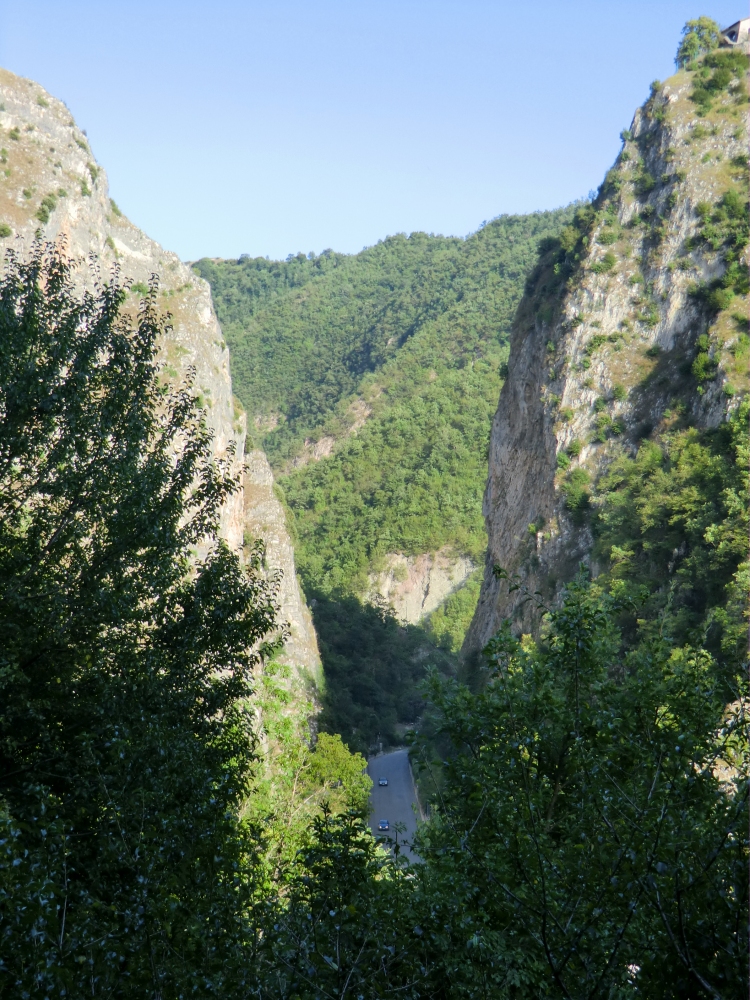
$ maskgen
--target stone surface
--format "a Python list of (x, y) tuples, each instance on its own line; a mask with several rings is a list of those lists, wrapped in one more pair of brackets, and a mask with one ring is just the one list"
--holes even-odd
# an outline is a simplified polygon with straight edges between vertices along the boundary
[[(159, 348), (170, 379), (179, 384), (193, 368), (195, 391), (200, 394), (213, 435), (216, 456), (226, 456), (231, 445), (235, 450), (232, 469), (240, 477), (243, 473), (246, 424), (244, 411), (232, 395), (228, 350), (212, 306), (209, 286), (173, 253), (165, 250), (122, 215), (109, 197), (106, 172), (97, 163), (84, 132), (78, 129), (67, 107), (33, 82), (0, 69), (0, 222), (11, 228), (11, 234), (0, 239), (0, 251), (13, 246), (21, 254), (28, 252), (37, 232), (47, 241), (65, 239), (69, 255), (84, 265), (78, 268), (81, 284), (91, 283), (91, 273), (84, 263), (94, 254), (104, 281), (115, 267), (123, 278), (145, 287), (155, 273), (159, 277), (158, 308), (171, 315), (171, 326)], [(292, 627), (286, 661), (305, 672), (314, 672), (320, 667), (317, 646), (309, 615), (297, 583), (291, 546), (280, 504), (268, 518), (256, 511), (244, 491), (234, 496), (222, 510), (221, 533), (235, 550), (241, 550), (247, 534), (260, 533), (267, 524), (268, 564), (284, 573), (280, 591), (280, 615)], [(272, 505), (267, 498), (261, 500), (254, 477), (266, 459), (253, 451), (245, 483), (267, 513)], [(125, 309), (136, 312), (142, 291), (129, 294)], [(54, 206), (45, 219), (41, 199), (54, 195)]]
[[(711, 326), (706, 312), (689, 294), (693, 284), (710, 281), (724, 271), (721, 257), (704, 246), (691, 250), (688, 241), (700, 224), (696, 206), (701, 202), (715, 203), (747, 162), (747, 139), (742, 97), (728, 94), (721, 101), (723, 116), (701, 121), (689, 96), (690, 80), (683, 71), (670, 79), (636, 115), (613, 172), (620, 191), (611, 187), (597, 207), (611, 203), (616, 219), (608, 231), (618, 236), (612, 243), (600, 216), (592, 232), (580, 270), (549, 311), (534, 309), (529, 294), (521, 302), (513, 327), (508, 374), (492, 426), (484, 509), (489, 541), (480, 600), (462, 652), (470, 656), (482, 648), (507, 617), (517, 632), (534, 631), (539, 617), (535, 604), (492, 571), (498, 565), (530, 592), (541, 591), (546, 601), (556, 601), (582, 560), (588, 563), (593, 541), (586, 527), (577, 528), (566, 515), (556, 457), (575, 439), (584, 446), (571, 467), (583, 466), (594, 480), (617, 447), (633, 451), (639, 439), (653, 429), (667, 429), (671, 404), (678, 398), (697, 426), (717, 426), (747, 387), (747, 374), (738, 371), (730, 353), (739, 331), (724, 313)], [(718, 374), (700, 394), (688, 375), (699, 335), (709, 332)], [(624, 429), (616, 441), (596, 442), (597, 406), (603, 402), (608, 415)], [(655, 242), (649, 224), (629, 225), (644, 215), (664, 219), (662, 239)], [(591, 268), (611, 250), (618, 260), (610, 273), (595, 273)], [(646, 172), (655, 182), (648, 192), (637, 178)], [(731, 402), (726, 390), (730, 374), (735, 393)], [(736, 311), (747, 313), (747, 303), (737, 298)], [(644, 322), (644, 310), (651, 305), (657, 312)], [(537, 288), (553, 276), (542, 273), (537, 278)]]
[(287, 529), (285, 511), (274, 490), (273, 474), (265, 454), (259, 450), (247, 452), (244, 482), (245, 529), (249, 537), (263, 539), (265, 546), (265, 561), (269, 572), (282, 575), (279, 582), (279, 604), (290, 632), (283, 655), (284, 662), (291, 664), (316, 688), (322, 685), (322, 674), (315, 633), (310, 612), (306, 604), (297, 580), (293, 547)]
[(446, 548), (434, 553), (426, 553), (415, 556), (406, 556), (400, 553), (391, 554), (386, 557), (386, 569), (370, 577), (370, 590), (366, 596), (368, 600), (381, 599), (391, 606), (400, 620), (415, 624), (429, 615), (453, 592), (466, 580), (476, 567), (468, 557), (458, 556)]

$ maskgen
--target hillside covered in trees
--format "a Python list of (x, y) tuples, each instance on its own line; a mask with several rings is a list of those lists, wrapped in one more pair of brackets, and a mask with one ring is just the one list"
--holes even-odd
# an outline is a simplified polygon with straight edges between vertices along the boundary
[[(479, 593), (477, 571), (425, 621), (407, 634), (393, 626), (381, 658), (375, 641), (366, 669), (358, 655), (358, 642), (345, 643), (333, 623), (345, 617), (333, 605), (356, 598), (362, 607), (361, 624), (380, 621), (387, 610), (372, 614), (366, 608), (371, 579), (391, 552), (413, 557), (441, 550), (482, 563), (486, 537), (481, 510), (490, 426), (503, 378), (511, 323), (540, 241), (557, 235), (572, 216), (572, 209), (495, 219), (464, 240), (416, 233), (391, 237), (353, 257), (327, 252), (317, 257), (296, 256), (282, 262), (245, 258), (234, 261), (200, 260), (194, 268), (210, 282), (216, 308), (229, 344), (234, 390), (248, 411), (250, 432), (269, 455), (293, 518), (297, 566), (313, 609), (324, 665), (336, 677), (330, 693), (337, 704), (360, 705), (355, 714), (372, 722), (353, 734), (351, 716), (330, 706), (325, 718), (363, 751), (376, 736), (394, 739), (394, 723), (414, 723), (419, 699), (408, 698), (399, 711), (372, 708), (391, 703), (394, 691), (389, 657), (395, 656), (411, 690), (423, 673), (426, 652), (439, 659), (459, 650)], [(362, 670), (370, 675), (367, 690), (377, 694), (363, 701)]]

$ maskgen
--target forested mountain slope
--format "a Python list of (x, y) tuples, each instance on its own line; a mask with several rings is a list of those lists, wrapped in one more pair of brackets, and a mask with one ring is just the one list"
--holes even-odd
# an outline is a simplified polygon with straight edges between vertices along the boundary
[[(294, 525), (297, 564), (312, 608), (328, 683), (321, 724), (363, 751), (376, 742), (399, 740), (400, 726), (416, 723), (422, 702), (415, 692), (429, 662), (450, 669), (449, 651), (459, 649), (476, 604), (486, 536), (481, 514), (491, 414), (502, 383), (510, 325), (540, 241), (555, 237), (572, 218), (572, 209), (495, 219), (464, 240), (418, 233), (393, 236), (353, 257), (327, 252), (316, 258), (299, 255), (282, 262), (243, 258), (236, 261), (200, 260), (194, 267), (209, 283), (230, 349), (233, 384), (250, 417), (250, 431), (274, 464)], [(389, 606), (409, 627), (389, 618)]]
[(195, 267), (209, 282), (231, 353), (235, 390), (247, 408), (259, 444), (267, 451), (296, 517), (299, 566), (306, 585), (329, 593), (337, 589), (366, 594), (369, 574), (383, 568), (388, 554), (415, 556), (445, 548), (479, 562), (486, 546), (480, 510), (490, 413), (500, 387), (510, 323), (540, 239), (557, 234), (571, 216), (571, 210), (496, 219), (465, 240), (416, 234), (393, 236), (353, 257), (328, 252), (311, 259), (299, 255), (284, 262), (242, 258), (238, 261), (200, 261)]

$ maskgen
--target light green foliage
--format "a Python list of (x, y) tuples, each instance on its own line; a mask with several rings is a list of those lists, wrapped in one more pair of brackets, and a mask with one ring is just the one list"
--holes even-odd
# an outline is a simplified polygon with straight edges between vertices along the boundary
[(575, 467), (568, 472), (561, 485), (561, 491), (565, 497), (566, 505), (575, 523), (582, 524), (590, 503), (590, 493), (589, 486), (590, 478), (588, 472), (580, 467)]
[(699, 57), (713, 50), (719, 45), (721, 38), (721, 31), (719, 25), (710, 18), (703, 16), (686, 23), (682, 30), (682, 37), (675, 60), (677, 67), (682, 68), (693, 62)]
[(366, 813), (371, 782), (365, 772), (366, 760), (358, 754), (352, 754), (343, 743), (340, 736), (321, 732), (313, 743), (310, 732), (310, 719), (315, 716), (315, 706), (308, 698), (294, 672), (278, 658), (265, 663), (253, 699), (259, 715), (262, 737), (252, 782), (243, 807), (243, 818), (263, 828), (268, 860), (277, 865), (291, 862), (304, 842), (311, 823), (325, 809), (334, 814), (352, 810), (358, 814)]
[(131, 293), (142, 297), (148, 295), (149, 290), (148, 286), (141, 282), (136, 282), (130, 285), (129, 290)]
[(430, 616), (428, 622), (428, 630), (442, 646), (456, 653), (460, 651), (465, 636), (474, 614), (481, 589), (482, 570), (476, 570), (459, 589), (449, 596)]
[(738, 188), (730, 188), (714, 206), (702, 201), (695, 207), (700, 220), (700, 226), (692, 245), (703, 245), (706, 249), (720, 254), (726, 266), (723, 275), (711, 282), (694, 286), (690, 292), (697, 298), (703, 301), (713, 314), (729, 307), (735, 294), (746, 295), (750, 289), (747, 268), (744, 259), (749, 234), (747, 189), (745, 180)]
[(4, 223), (0, 223), (0, 238), (6, 238), (12, 235), (12, 229), (8, 224), (3, 222)]
[(749, 63), (747, 54), (736, 49), (727, 51), (723, 50), (712, 52), (703, 58), (693, 80), (691, 99), (697, 106), (700, 113), (706, 115), (712, 108), (717, 96), (728, 89), (736, 82), (743, 86), (743, 78), (747, 72)]
[(311, 756), (310, 778), (313, 783), (327, 790), (332, 790), (341, 786), (340, 796), (347, 807), (361, 813), (367, 808), (372, 782), (365, 772), (366, 762), (362, 755), (350, 753), (338, 734), (320, 733), (316, 741), (315, 749)]

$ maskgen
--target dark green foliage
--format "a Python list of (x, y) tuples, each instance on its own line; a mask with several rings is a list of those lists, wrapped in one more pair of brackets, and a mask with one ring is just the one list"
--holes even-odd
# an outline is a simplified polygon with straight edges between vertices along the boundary
[(394, 863), (377, 847), (362, 818), (354, 814), (333, 817), (325, 814), (315, 822), (285, 892), (286, 902), (277, 911), (272, 932), (262, 945), (262, 958), (265, 964), (258, 995), (269, 1000), (281, 997), (317, 1000), (324, 997), (403, 998), (410, 1000), (436, 995), (430, 988), (431, 947), (421, 943), (418, 916), (420, 899), (408, 870)]
[(448, 672), (455, 664), (449, 653), (438, 648), (435, 639), (419, 626), (400, 624), (389, 609), (360, 602), (356, 597), (344, 594), (330, 595), (316, 591), (310, 602), (326, 678), (326, 686), (319, 723), (324, 731), (341, 734), (351, 750), (367, 754), (381, 742), (386, 746), (403, 742), (403, 730), (398, 734), (396, 725), (415, 725), (425, 706), (419, 685), (424, 678), (427, 664), (438, 665)]
[[(252, 899), (255, 844), (235, 819), (250, 777), (253, 743), (251, 720), (241, 705), (250, 692), (251, 649), (274, 629), (273, 595), (254, 568), (246, 569), (216, 536), (220, 506), (237, 487), (225, 464), (212, 461), (211, 434), (196, 411), (189, 386), (170, 394), (163, 388), (156, 358), (156, 285), (151, 290), (134, 327), (119, 315), (124, 296), (115, 273), (105, 285), (93, 274), (95, 292), (80, 294), (73, 288), (70, 267), (59, 249), (37, 244), (25, 264), (9, 252), (0, 289), (0, 923), (0, 992), (9, 996), (232, 994), (244, 974), (242, 924)], [(190, 561), (199, 542), (209, 546), (201, 563)]]
[(0, 238), (6, 238), (12, 234), (12, 230), (10, 226), (6, 223), (0, 223)]
[(39, 208), (36, 213), (36, 218), (41, 222), (46, 224), (49, 220), (50, 214), (56, 207), (57, 203), (57, 199), (55, 195), (50, 193), (43, 198)]
[[(448, 997), (581, 998), (641, 995), (656, 998), (741, 996), (747, 978), (747, 798), (746, 717), (738, 700), (733, 713), (726, 714), (727, 688), (716, 679), (710, 654), (700, 649), (674, 647), (662, 638), (627, 653), (612, 620), (619, 609), (581, 580), (569, 588), (564, 606), (548, 615), (546, 635), (539, 645), (513, 640), (506, 626), (488, 646), (489, 665), (483, 690), (476, 695), (452, 681), (431, 678), (435, 731), (447, 744), (441, 760), (431, 764), (442, 776), (435, 817), (419, 834), (419, 851), (425, 862), (416, 875), (425, 898), (424, 936), (433, 944), (435, 975), (440, 971)], [(740, 670), (732, 676), (732, 695), (737, 699), (747, 691), (746, 677)], [(720, 760), (732, 761), (737, 771), (720, 770)], [(429, 746), (418, 746), (417, 755), (429, 760)]]
[(281, 413), (283, 424), (265, 435), (261, 443), (275, 465), (298, 450), (302, 440), (336, 416), (338, 404), (361, 390), (362, 379), (398, 356), (403, 345), (413, 339), (425, 341), (422, 361), (460, 367), (471, 357), (496, 355), (498, 342), (505, 340), (525, 274), (535, 261), (537, 240), (546, 232), (556, 232), (570, 214), (565, 210), (522, 217), (500, 217), (465, 240), (416, 234), (393, 236), (353, 257), (326, 251), (321, 256), (308, 258), (301, 254), (281, 262), (244, 258), (236, 262), (200, 260), (194, 268), (211, 283), (215, 304), (232, 352), (233, 376), (236, 391), (251, 417)]

